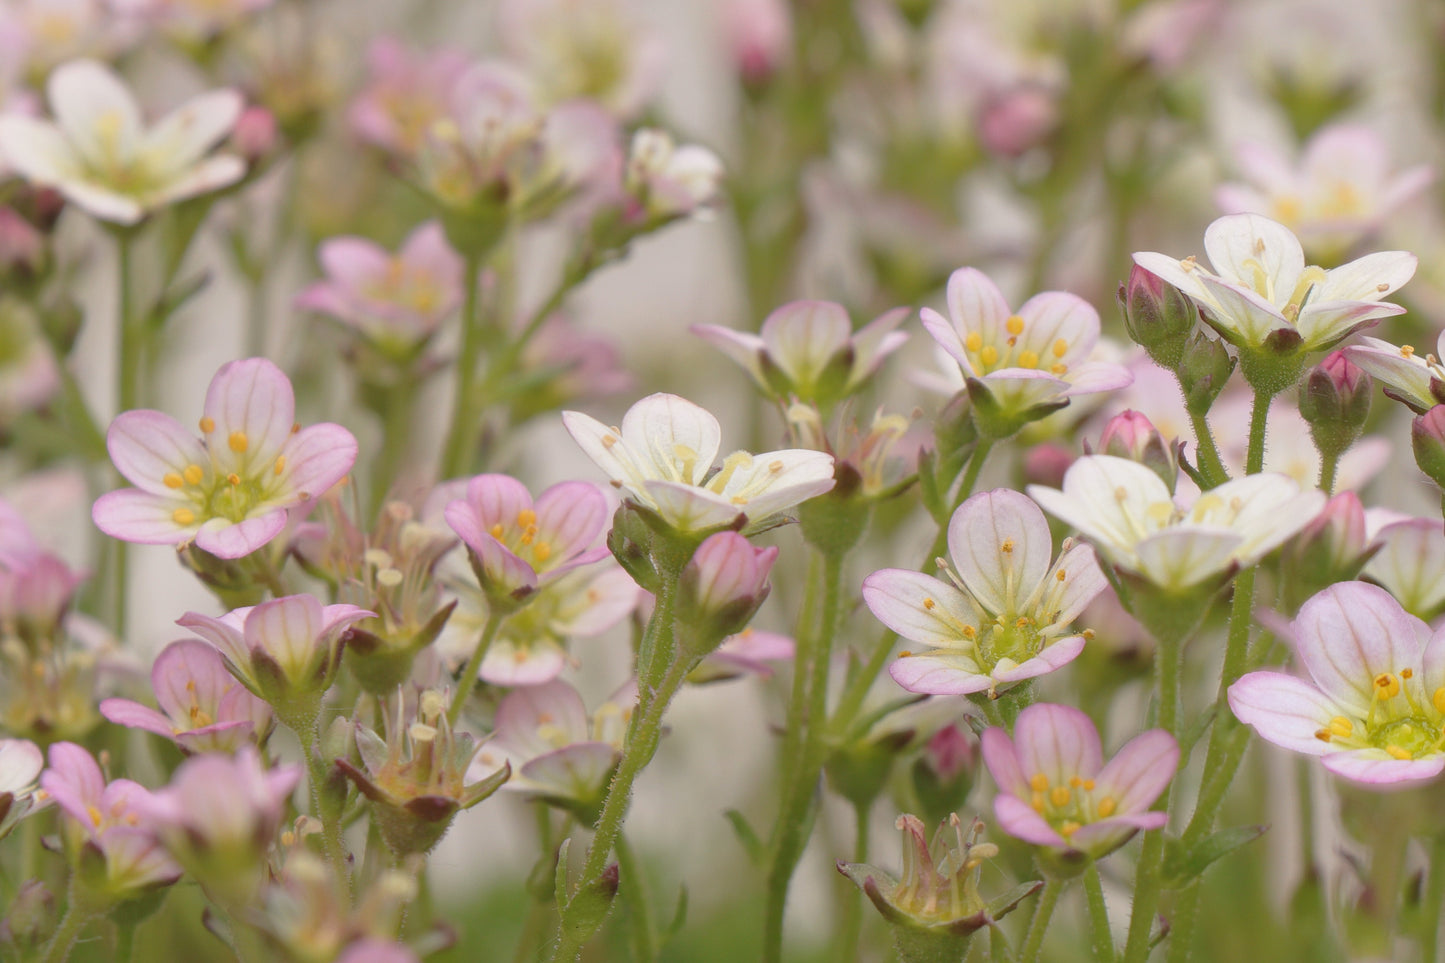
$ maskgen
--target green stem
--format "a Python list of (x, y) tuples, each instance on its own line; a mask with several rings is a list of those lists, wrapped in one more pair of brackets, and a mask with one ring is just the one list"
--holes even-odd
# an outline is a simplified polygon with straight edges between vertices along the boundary
[(139, 923), (133, 922), (117, 923), (116, 963), (131, 963), (134, 956), (135, 933)]
[(58, 928), (46, 948), (42, 963), (62, 963), (69, 958), (70, 953), (80, 933), (86, 924), (97, 915), (94, 908), (75, 897), (75, 886), (72, 885), (70, 902)]
[(448, 711), (447, 718), (451, 726), (456, 727), (466, 702), (475, 686), (479, 669), (486, 654), (508, 616), (496, 614), (494, 611), (489, 613), (477, 643), (457, 682), (457, 690)]
[[(838, 963), (854, 963), (858, 958), (863, 916), (862, 894), (849, 881), (839, 879), (835, 885), (842, 901), (839, 948), (835, 958)], [(855, 818), (855, 835), (852, 862), (867, 863), (870, 840), (870, 817), (871, 805), (857, 801), (854, 806)]]
[(329, 767), (317, 750), (319, 739), (319, 718), (311, 720), (311, 725), (286, 723), (297, 733), (305, 757), (312, 798), (313, 811), (322, 824), (322, 836), (324, 847), (336, 880), (350, 888), (353, 883), (344, 844), (339, 813), (334, 813), (322, 802), (322, 793), (329, 774)]
[(472, 442), (476, 429), (473, 407), (477, 369), (483, 342), (483, 334), (479, 314), (480, 292), (479, 278), (483, 257), (480, 252), (470, 251), (466, 253), (464, 270), (465, 296), (461, 319), (462, 341), (456, 360), (455, 386), (450, 425), (443, 449), (440, 476), (443, 480), (458, 477), (469, 472)]
[(1198, 468), (1203, 478), (1209, 483), (1209, 487), (1215, 487), (1229, 480), (1205, 414), (1190, 412), (1191, 422), (1197, 442), (1197, 454)]
[[(116, 234), (118, 285), (118, 331), (119, 349), (117, 355), (117, 414), (137, 408), (146, 332), (143, 319), (136, 318), (133, 285), (133, 231), (122, 230)], [(112, 626), (118, 638), (124, 642), (127, 637), (128, 577), (128, 544), (117, 540), (112, 558), (113, 564), (114, 589)]]
[(783, 796), (787, 794), (786, 774), (796, 772), (800, 763), (806, 727), (806, 713), (809, 707), (808, 686), (812, 676), (811, 664), (813, 655), (813, 627), (822, 590), (822, 553), (811, 551), (805, 579), (804, 597), (799, 616), (790, 695), (779, 757), (780, 773), (784, 775)]
[(1021, 963), (1035, 963), (1039, 959), (1045, 935), (1060, 896), (1066, 884), (1062, 880), (1050, 878), (1041, 893), (1030, 922), (1025, 941), (1021, 951)]
[[(971, 457), (963, 479), (953, 505), (955, 511), (972, 493), (993, 444), (990, 439), (981, 439), (977, 444)], [(946, 519), (943, 526), (945, 538), (948, 520)]]
[(517, 334), (508, 341), (490, 360), (482, 383), (482, 394), (485, 401), (499, 400), (503, 397), (497, 389), (503, 379), (513, 374), (524, 351), (538, 331), (578, 285), (588, 278), (599, 265), (599, 259), (594, 255), (589, 254), (580, 257), (565, 269), (561, 278), (547, 298), (533, 313)]
[(1091, 863), (1084, 875), (1084, 885), (1091, 926), (1092, 947), (1095, 963), (1115, 963), (1116, 955), (1101, 878), (1096, 863)]
[(620, 876), (620, 890), (626, 902), (631, 924), (631, 937), (634, 963), (651, 963), (656, 957), (646, 881), (642, 868), (625, 834), (621, 833), (617, 838), (615, 846)]
[(1423, 928), (1420, 937), (1422, 961), (1439, 960), (1439, 938), (1441, 921), (1445, 914), (1445, 833), (1435, 837), (1430, 848), (1430, 860), (1427, 870), (1429, 877), (1421, 915)]
[(831, 649), (841, 608), (842, 555), (814, 553), (822, 556), (822, 600), (817, 625), (804, 624), (798, 634), (795, 672), (807, 674), (806, 698), (798, 704), (799, 689), (794, 687), (795, 702), (790, 704), (788, 726), (802, 733), (800, 762), (786, 771), (779, 817), (773, 832), (772, 859), (768, 871), (764, 927), (763, 960), (774, 963), (782, 959), (783, 924), (787, 897), (792, 877), (807, 842), (808, 813), (826, 754), (826, 703)]
[(1320, 489), (1333, 496), (1339, 459), (1339, 453), (1333, 452), (1331, 453), (1322, 453), (1319, 480)]
[(1245, 474), (1257, 474), (1262, 471), (1265, 448), (1265, 438), (1270, 404), (1274, 393), (1263, 391), (1256, 391), (1253, 401)]
[(384, 413), (382, 414), (383, 428), (382, 448), (372, 465), (370, 517), (375, 518), (397, 476), (409, 448), (412, 437), (412, 420), (417, 382), (410, 374), (404, 374), (389, 391)]
[[(634, 782), (657, 752), (657, 742), (662, 734), (662, 717), (688, 674), (688, 666), (683, 659), (674, 659), (657, 685), (638, 684), (636, 709), (627, 728), (627, 739), (607, 793), (582, 869), (582, 886), (603, 875), (626, 819)], [(662, 587), (646, 635), (653, 635), (653, 652), (672, 652), (674, 588)], [(552, 963), (577, 959), (588, 936), (581, 936), (565, 924), (552, 953)]]

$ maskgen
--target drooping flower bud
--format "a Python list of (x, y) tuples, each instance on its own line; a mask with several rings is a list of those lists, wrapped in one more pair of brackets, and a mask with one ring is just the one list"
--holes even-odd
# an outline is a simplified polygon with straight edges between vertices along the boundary
[[(979, 759), (977, 738), (968, 733), (962, 724), (951, 722), (938, 730), (927, 742), (911, 770), (911, 781), (920, 806), (928, 813), (952, 813), (963, 805), (973, 785)], [(939, 820), (946, 820), (946, 815), (939, 815)]]
[(1207, 412), (1226, 385), (1238, 362), (1225, 348), (1221, 341), (1197, 330), (1184, 347), (1176, 370), (1183, 390), (1187, 410), (1192, 414), (1200, 415)]
[(1098, 453), (1117, 456), (1144, 465), (1162, 479), (1172, 495), (1175, 488), (1179, 469), (1177, 452), (1147, 417), (1138, 411), (1126, 410), (1113, 418), (1107, 423), (1100, 437)]
[(1198, 311), (1185, 295), (1153, 273), (1135, 263), (1126, 283), (1120, 284), (1119, 297), (1130, 337), (1144, 348), (1154, 362), (1173, 371), (1178, 368), (1198, 319)]
[(684, 569), (680, 580), (678, 610), (679, 648), (695, 661), (712, 651), (724, 638), (743, 629), (770, 592), (768, 577), (779, 550), (775, 547), (756, 548), (737, 532), (725, 531), (710, 536), (700, 545)]
[(1413, 449), (1417, 465), (1438, 487), (1445, 489), (1445, 405), (1438, 405), (1413, 420), (1411, 433)]
[(1337, 457), (1352, 445), (1358, 437), (1369, 412), (1374, 379), (1348, 359), (1343, 350), (1336, 350), (1308, 372), (1299, 396), (1299, 411), (1309, 424), (1311, 436), (1324, 457)]

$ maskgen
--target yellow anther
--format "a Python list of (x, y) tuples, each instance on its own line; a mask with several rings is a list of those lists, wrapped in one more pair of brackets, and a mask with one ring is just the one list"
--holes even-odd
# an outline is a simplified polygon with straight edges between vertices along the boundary
[(1400, 354), (1405, 358), (1410, 359), (1415, 353), (1415, 348), (1411, 345), (1406, 344), (1400, 347)]
[(189, 508), (182, 507), (174, 510), (172, 514), (172, 518), (175, 523), (182, 526), (188, 526), (194, 523), (196, 519), (195, 513)]
[(1050, 366), (1050, 372), (1057, 376), (1061, 376), (1067, 373), (1068, 370), (1068, 366), (1062, 363), (1055, 363)]
[(1056, 580), (1062, 583), (1067, 580), (1067, 572), (1063, 569), (1059, 569), (1055, 575)]
[(965, 346), (968, 351), (975, 352), (979, 351), (982, 347), (983, 343), (982, 338), (980, 333), (975, 331), (969, 333), (965, 341)]
[(1020, 616), (1015, 621), (1015, 627), (1020, 629), (1025, 628), (1032, 624), (1032, 619), (1026, 616)]
[(502, 524), (499, 522), (490, 527), (489, 533), (495, 538), (499, 540), (503, 537), (505, 530)]
[(1445, 714), (1445, 686), (1435, 690), (1432, 696), (1432, 704), (1440, 713)]
[(184, 479), (179, 473), (169, 472), (164, 475), (162, 480), (166, 487), (174, 489), (181, 488), (184, 484)]
[(540, 541), (535, 544), (533, 548), (533, 556), (537, 562), (545, 562), (550, 557), (552, 549), (549, 543), (545, 541)]
[(240, 484), (241, 480), (240, 476), (234, 472), (227, 475), (227, 482), (232, 486), (237, 486)]
[(1032, 792), (1031, 801), (1031, 806), (1038, 813), (1042, 814), (1045, 809), (1045, 802), (1043, 792)]
[[(923, 607), (927, 610), (932, 610), (936, 607), (936, 603), (934, 599), (927, 597), (923, 601)], [(1445, 692), (1445, 689), (1440, 691)]]
[(1117, 807), (1116, 801), (1112, 797), (1106, 796), (1100, 800), (1097, 806), (1097, 811), (1100, 818), (1107, 818), (1115, 812)]
[(192, 485), (198, 485), (204, 480), (204, 471), (199, 465), (193, 464), (188, 464), (182, 474), (186, 483)]
[(1083, 785), (1083, 781), (1078, 775), (1070, 777), (1069, 781), (1070, 787), (1078, 788)]
[(1027, 369), (1033, 369), (1037, 367), (1039, 363), (1039, 355), (1035, 352), (1030, 350), (1026, 350), (1020, 353), (1018, 360), (1018, 366)]
[(1000, 551), (1005, 554), (1010, 554), (1014, 551), (1015, 543), (1012, 538), (1005, 538), (1000, 544)]
[(899, 655), (900, 658), (907, 658), (912, 656), (913, 654), (911, 650), (902, 650)]
[(99, 809), (92, 805), (87, 807), (87, 813), (93, 823), (96, 827), (100, 826), (103, 820), (103, 816)]
[(1197, 267), (1197, 259), (1195, 255), (1190, 255), (1182, 260), (1180, 263), (1181, 268), (1187, 272), (1194, 271)]
[(1378, 696), (1382, 699), (1389, 699), (1399, 694), (1401, 688), (1399, 680), (1393, 673), (1382, 673), (1373, 680)]
[(1413, 759), (1413, 754), (1408, 750), (1393, 744), (1385, 746), (1385, 750), (1389, 755), (1398, 760), (1409, 760)]
[(1317, 740), (1327, 743), (1331, 742), (1332, 738), (1332, 732), (1327, 728), (1320, 728), (1315, 731), (1314, 735)]
[(273, 473), (278, 476), (284, 473), (286, 466), (286, 459), (284, 455), (277, 457), (274, 463)]
[(971, 625), (965, 625), (962, 629), (962, 634), (965, 639), (972, 640), (976, 639), (976, 630)]
[(1067, 352), (1069, 348), (1068, 342), (1064, 338), (1059, 338), (1052, 344), (1052, 353), (1057, 358), (1062, 358)]
[(768, 465), (768, 471), (772, 474), (777, 474), (783, 471), (785, 467), (784, 461), (779, 460), (775, 460)]
[(1340, 737), (1347, 737), (1353, 734), (1353, 722), (1344, 716), (1337, 716), (1331, 719), (1329, 727), (1329, 731), (1333, 734)]
[(1095, 781), (1091, 779), (1083, 780), (1083, 788), (1087, 791), (1092, 791), (1095, 787)]
[(213, 419), (209, 417), (202, 417), (199, 422), (200, 431), (207, 434), (215, 430), (215, 423)]
[(1413, 670), (1407, 667), (1400, 670), (1400, 678), (1407, 680), (1413, 677)]
[(991, 345), (985, 347), (979, 352), (981, 362), (986, 366), (991, 366), (997, 363), (999, 355), (997, 349)]
[(602, 444), (605, 449), (609, 449), (619, 442), (618, 438), (612, 435), (604, 435), (602, 439)]
[(1068, 839), (1081, 828), (1081, 824), (1072, 820), (1067, 820), (1058, 828), (1061, 835)]
[(1036, 791), (1043, 791), (1049, 789), (1049, 781), (1045, 773), (1038, 772), (1030, 779), (1030, 787)]
[(231, 432), (228, 438), (228, 446), (230, 450), (236, 453), (244, 453), (249, 448), (249, 440), (245, 432), (239, 430)]
[(535, 526), (537, 521), (537, 516), (535, 511), (530, 508), (519, 510), (517, 517), (517, 522), (518, 526), (524, 529)]
[(1011, 315), (1006, 321), (1005, 327), (1009, 334), (1016, 336), (1022, 333), (1025, 325), (1024, 321), (1019, 315)]
[(1072, 796), (1070, 789), (1064, 786), (1057, 786), (1050, 791), (1049, 798), (1055, 807), (1062, 807), (1068, 804)]

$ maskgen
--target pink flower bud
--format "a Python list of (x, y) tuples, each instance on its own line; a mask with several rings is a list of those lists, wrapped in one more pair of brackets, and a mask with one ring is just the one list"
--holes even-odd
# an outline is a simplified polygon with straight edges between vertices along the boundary
[(42, 268), (45, 258), (45, 246), (43, 237), (33, 225), (9, 207), (0, 207), (0, 277), (15, 273), (23, 276), (36, 273)]
[(724, 7), (725, 25), (734, 63), (743, 81), (751, 85), (760, 85), (770, 80), (788, 56), (792, 43), (792, 13), (784, 0), (730, 0)]
[(1143, 465), (1158, 474), (1172, 493), (1174, 489), (1178, 472), (1177, 453), (1147, 417), (1138, 411), (1126, 410), (1113, 418), (1107, 423), (1100, 438), (1098, 453), (1125, 458)]
[(1311, 435), (1321, 451), (1338, 456), (1356, 440), (1368, 415), (1374, 382), (1369, 375), (1349, 360), (1343, 350), (1335, 350), (1318, 365), (1309, 371), (1299, 395), (1299, 411), (1310, 426)]
[(1075, 459), (1075, 454), (1063, 445), (1048, 442), (1031, 447), (1025, 455), (1024, 462), (1025, 476), (1028, 482), (1053, 487), (1061, 487), (1065, 473)]
[(1438, 486), (1445, 490), (1445, 405), (1437, 405), (1424, 414), (1415, 418), (1412, 424), (1412, 446), (1418, 467)]
[(1135, 263), (1126, 284), (1120, 286), (1119, 299), (1124, 309), (1125, 321), (1130, 337), (1147, 351), (1152, 360), (1161, 366), (1172, 370), (1178, 367), (1186, 344), (1198, 318), (1197, 310), (1184, 294), (1153, 273)]
[(683, 571), (680, 581), (679, 624), (692, 641), (689, 647), (698, 658), (711, 651), (724, 637), (742, 630), (770, 592), (768, 577), (778, 553), (776, 546), (758, 550), (737, 532), (723, 531), (710, 536), (700, 545)]
[(278, 127), (275, 115), (264, 106), (251, 106), (242, 111), (231, 134), (231, 146), (251, 166), (272, 152), (278, 144)]
[(1030, 86), (1022, 86), (1002, 93), (985, 104), (979, 120), (979, 136), (986, 150), (992, 154), (1015, 158), (1041, 143), (1058, 122), (1058, 109), (1053, 96), (1046, 89)]
[(1305, 600), (1335, 583), (1355, 579), (1374, 552), (1370, 549), (1363, 506), (1355, 492), (1346, 491), (1332, 497), (1318, 516), (1302, 529), (1299, 536), (1287, 545), (1283, 554), (1283, 564), (1286, 606), (1291, 611), (1296, 610)]

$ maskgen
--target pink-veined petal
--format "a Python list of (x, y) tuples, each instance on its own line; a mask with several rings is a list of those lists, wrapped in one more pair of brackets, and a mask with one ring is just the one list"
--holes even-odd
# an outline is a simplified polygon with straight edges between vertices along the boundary
[(630, 452), (641, 461), (648, 478), (675, 480), (692, 485), (699, 485), (718, 454), (721, 437), (719, 424), (713, 415), (696, 404), (675, 395), (656, 393), (636, 402), (623, 417), (620, 436)]
[(227, 363), (221, 367), (211, 381), (204, 404), (204, 414), (215, 426), (207, 439), (212, 454), (220, 465), (247, 477), (253, 474), (249, 466), (268, 471), (290, 437), (294, 423), (294, 395), (290, 381), (274, 363), (264, 358), (251, 358)]
[(1227, 690), (1230, 708), (1241, 722), (1253, 726), (1262, 738), (1285, 749), (1312, 755), (1322, 755), (1335, 751), (1331, 745), (1315, 736), (1321, 729), (1329, 727), (1333, 718), (1340, 714), (1341, 708), (1326, 695), (1304, 681), (1280, 672), (1256, 671), (1241, 677)]
[(200, 548), (219, 558), (226, 559), (242, 558), (260, 549), (281, 533), (286, 528), (287, 514), (284, 509), (279, 508), (236, 524), (224, 518), (214, 518), (203, 523), (195, 533), (195, 544)]
[(99, 496), (92, 509), (92, 519), (97, 528), (106, 534), (123, 541), (141, 544), (175, 544), (190, 538), (199, 528), (199, 524), (180, 525), (174, 517), (178, 508), (185, 507), (185, 503), (135, 489), (122, 489)]
[(889, 665), (889, 674), (901, 687), (911, 692), (932, 695), (965, 695), (986, 691), (994, 686), (995, 680), (981, 668), (970, 654), (940, 650), (901, 657)]
[(1076, 775), (1085, 779), (1094, 777), (1102, 765), (1102, 749), (1095, 726), (1086, 714), (1072, 707), (1045, 703), (1030, 706), (1021, 712), (1015, 724), (1014, 733), (1021, 768), (1029, 778), (1040, 772), (1047, 777), (1050, 785), (1067, 785), (1069, 778)]
[(188, 465), (209, 466), (209, 460), (205, 447), (175, 419), (159, 411), (134, 410), (120, 413), (112, 422), (107, 432), (107, 450), (118, 471), (139, 489), (157, 495), (174, 497), (181, 485), (166, 485), (166, 477), (174, 475), (173, 482), (183, 482), (183, 474)]
[(1008, 834), (1031, 844), (1063, 849), (1073, 848), (1043, 817), (1020, 799), (1012, 795), (998, 795), (994, 801), (995, 816), (1001, 829)]
[(1156, 729), (1142, 733), (1126, 743), (1095, 777), (1097, 798), (1112, 796), (1121, 815), (1147, 810), (1167, 787), (1177, 770), (1180, 754), (1178, 743), (1167, 731)]
[(1356, 782), (1373, 785), (1388, 785), (1431, 780), (1445, 770), (1445, 754), (1437, 753), (1425, 758), (1404, 760), (1394, 758), (1381, 749), (1368, 748), (1332, 753), (1323, 757), (1322, 762), (1326, 769), (1338, 775)]
[(1052, 553), (1052, 539), (1043, 512), (1024, 494), (1006, 489), (997, 489), (974, 495), (964, 502), (954, 514), (948, 526), (948, 544), (951, 557), (966, 588), (993, 613), (1002, 614), (1017, 612), (1020, 603), (1031, 595), (1049, 570)]
[(1081, 653), (1086, 641), (1082, 634), (1059, 639), (1048, 644), (1035, 656), (1016, 665), (1006, 666), (1003, 659), (992, 670), (993, 677), (1000, 683), (1018, 682), (1043, 675), (1056, 670), (1073, 661)]
[(953, 648), (963, 645), (967, 636), (966, 629), (972, 629), (976, 636), (979, 631), (972, 608), (966, 596), (953, 586), (925, 574), (906, 569), (885, 569), (871, 574), (863, 582), (861, 591), (865, 604), (883, 624), (906, 639), (935, 647)]
[(1373, 701), (1374, 679), (1385, 673), (1398, 674), (1402, 669), (1419, 670), (1425, 641), (1431, 633), (1427, 624), (1407, 613), (1384, 589), (1362, 582), (1343, 582), (1331, 586), (1305, 602), (1294, 622), (1298, 655), (1321, 690), (1357, 718), (1365, 718)]

